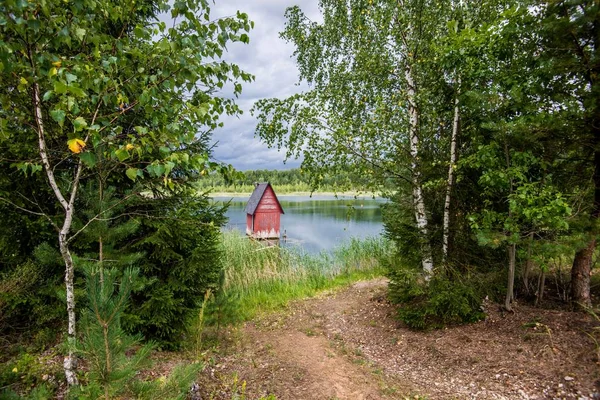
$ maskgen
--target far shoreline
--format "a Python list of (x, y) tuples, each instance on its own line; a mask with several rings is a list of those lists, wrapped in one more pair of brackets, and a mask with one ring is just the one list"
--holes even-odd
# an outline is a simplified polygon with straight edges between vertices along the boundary
[[(317, 191), (315, 192), (300, 192), (278, 193), (278, 197), (293, 196), (300, 196), (313, 197), (317, 196), (344, 197), (369, 198), (381, 198), (381, 194), (372, 194), (357, 192), (349, 191), (351, 192), (325, 192)], [(245, 193), (241, 192), (208, 192), (208, 197), (230, 197), (234, 198), (243, 197), (250, 197), (251, 193), (249, 192)]]

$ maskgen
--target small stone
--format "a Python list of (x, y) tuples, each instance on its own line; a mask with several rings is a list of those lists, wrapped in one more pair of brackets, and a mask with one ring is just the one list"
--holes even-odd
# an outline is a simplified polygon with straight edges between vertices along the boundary
[(569, 376), (565, 376), (564, 379), (566, 381), (573, 381), (574, 379), (574, 378)]

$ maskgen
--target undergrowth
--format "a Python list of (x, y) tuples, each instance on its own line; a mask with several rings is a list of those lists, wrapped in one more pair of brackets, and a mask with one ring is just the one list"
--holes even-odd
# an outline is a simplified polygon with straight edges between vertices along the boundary
[(450, 325), (474, 322), (486, 317), (481, 308), (481, 294), (476, 290), (477, 286), (474, 282), (470, 282), (459, 276), (449, 276), (442, 274), (437, 274), (428, 282), (423, 279), (423, 275), (419, 272), (406, 267), (401, 267), (387, 272), (391, 280), (389, 294), (392, 301), (399, 304), (398, 316), (408, 327), (419, 330), (440, 328)]

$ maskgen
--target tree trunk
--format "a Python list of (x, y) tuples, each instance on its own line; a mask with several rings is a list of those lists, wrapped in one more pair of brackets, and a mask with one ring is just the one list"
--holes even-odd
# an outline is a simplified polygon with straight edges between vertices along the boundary
[(523, 272), (523, 282), (525, 289), (525, 290), (528, 294), (530, 293), (529, 276), (531, 272), (533, 262), (532, 261), (531, 257), (532, 249), (534, 234), (532, 231), (529, 235), (529, 238), (527, 252), (527, 258), (524, 271)]
[(593, 179), (594, 185), (594, 201), (591, 216), (593, 227), (590, 235), (591, 237), (586, 246), (576, 252), (571, 271), (571, 298), (573, 303), (579, 307), (587, 307), (591, 306), (590, 288), (590, 276), (593, 259), (593, 254), (595, 250), (596, 242), (597, 226), (600, 214), (600, 147), (600, 126), (596, 129), (596, 149), (594, 153), (594, 162), (595, 166)]
[(457, 158), (456, 146), (459, 126), (459, 107), (460, 85), (460, 78), (457, 81), (457, 89), (455, 97), (455, 101), (453, 125), (451, 140), (450, 155), (450, 164), (448, 170), (448, 175), (443, 220), (443, 259), (445, 263), (448, 257), (449, 237), (450, 215), (451, 197), (454, 181), (454, 170)]
[[(514, 279), (515, 275), (516, 253), (516, 243), (509, 244), (508, 250), (509, 260), (507, 289), (505, 303), (505, 307), (507, 311), (512, 311), (511, 303), (514, 301)], [(511, 167), (509, 147), (506, 142), (504, 146), (507, 172)], [(510, 176), (510, 194), (514, 193), (514, 185), (513, 178)], [(510, 231), (505, 233), (512, 241), (513, 232)], [(513, 215), (509, 205), (508, 219), (511, 219)]]
[(76, 360), (74, 354), (74, 349), (76, 338), (76, 331), (75, 302), (73, 280), (74, 282), (74, 264), (69, 250), (67, 238), (72, 224), (73, 212), (73, 207), (78, 186), (78, 183), (81, 172), (81, 161), (79, 162), (69, 201), (66, 200), (57, 184), (48, 156), (46, 144), (39, 89), (38, 83), (34, 83), (32, 94), (34, 113), (37, 128), (39, 151), (40, 157), (50, 185), (55, 195), (65, 212), (65, 219), (58, 235), (60, 251), (65, 263), (65, 280), (67, 303), (68, 327), (68, 353), (64, 359), (63, 365), (67, 382), (71, 386), (78, 384), (76, 373)]
[(431, 246), (429, 242), (428, 227), (428, 221), (421, 183), (421, 178), (418, 160), (420, 143), (419, 136), (419, 111), (416, 100), (416, 88), (412, 68), (408, 60), (405, 72), (405, 78), (407, 83), (408, 91), (407, 89), (409, 112), (409, 129), (412, 178), (414, 211), (418, 230), (421, 237), (421, 257), (423, 270), (426, 280), (429, 280), (433, 272), (433, 263)]
[(538, 283), (537, 288), (536, 297), (534, 305), (537, 306), (542, 301), (544, 293), (545, 287), (545, 270), (542, 269), (538, 278)]
[(596, 240), (595, 238), (590, 241), (586, 247), (578, 251), (575, 256), (571, 272), (571, 296), (573, 303), (580, 307), (585, 308), (591, 306), (590, 287), (590, 275), (593, 256), (596, 244)]
[(516, 259), (516, 244), (512, 244), (508, 247), (509, 259), (508, 280), (506, 296), (505, 303), (505, 307), (507, 311), (512, 311), (512, 307), (511, 303), (513, 302), (514, 298), (514, 282)]
[(68, 353), (65, 357), (63, 363), (66, 378), (69, 385), (77, 385), (76, 368), (76, 359), (74, 355), (74, 351), (76, 340), (76, 325), (75, 306), (74, 283), (74, 263), (70, 252), (68, 246), (66, 235), (63, 230), (59, 235), (59, 241), (60, 251), (66, 265), (65, 276), (66, 297), (68, 320)]

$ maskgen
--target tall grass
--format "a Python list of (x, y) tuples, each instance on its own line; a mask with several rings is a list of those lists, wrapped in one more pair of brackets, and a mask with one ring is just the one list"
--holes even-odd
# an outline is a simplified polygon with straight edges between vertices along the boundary
[(390, 243), (383, 238), (353, 239), (330, 252), (323, 252), (317, 255), (311, 255), (294, 248), (283, 248), (276, 246), (267, 246), (262, 242), (251, 240), (236, 231), (230, 231), (223, 234), (224, 269), (221, 290), (217, 295), (216, 304), (219, 296), (224, 303), (219, 308), (229, 315), (227, 319), (246, 320), (261, 312), (275, 309), (287, 304), (290, 300), (314, 295), (321, 290), (343, 285), (359, 280), (372, 278), (383, 275), (383, 270), (378, 261), (390, 253)]

